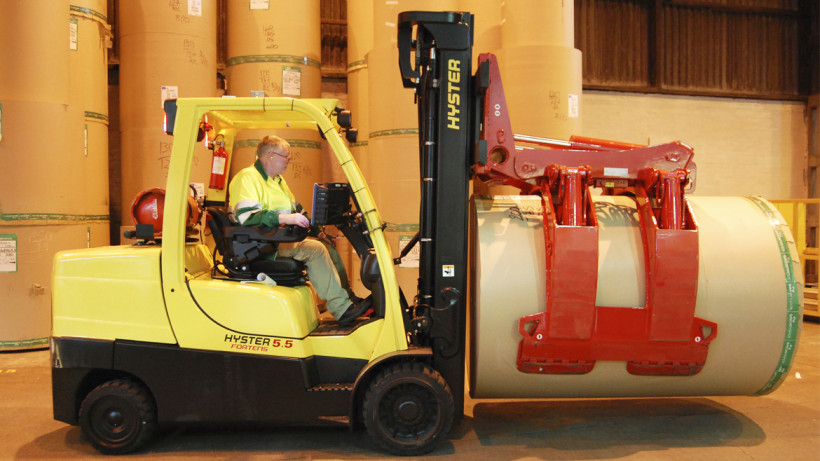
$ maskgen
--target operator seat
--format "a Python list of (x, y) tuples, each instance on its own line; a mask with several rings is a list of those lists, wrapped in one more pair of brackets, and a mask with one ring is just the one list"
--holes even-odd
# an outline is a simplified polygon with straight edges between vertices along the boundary
[(228, 274), (228, 278), (240, 280), (255, 280), (259, 273), (265, 273), (280, 286), (294, 286), (306, 284), (307, 279), (306, 267), (303, 262), (290, 258), (281, 257), (271, 260), (264, 257), (275, 252), (279, 242), (293, 242), (303, 240), (307, 235), (307, 230), (297, 226), (287, 226), (276, 228), (271, 228), (252, 226), (243, 226), (231, 221), (226, 213), (218, 207), (208, 207), (206, 210), (209, 216), (208, 224), (215, 243), (214, 260), (214, 271), (218, 271), (216, 262), (217, 254), (221, 256), (221, 262)]
[(384, 317), (385, 311), (385, 292), (380, 273), (378, 261), (376, 256), (375, 249), (371, 248), (363, 255), (360, 274), (362, 282), (365, 288), (372, 293), (372, 305), (375, 317)]

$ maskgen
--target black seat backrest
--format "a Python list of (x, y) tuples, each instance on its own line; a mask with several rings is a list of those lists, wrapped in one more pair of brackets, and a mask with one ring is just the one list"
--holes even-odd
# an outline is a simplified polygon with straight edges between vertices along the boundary
[(385, 293), (375, 249), (371, 248), (363, 255), (360, 274), (362, 283), (372, 294), (372, 300), (375, 313), (378, 317), (383, 317), (385, 313), (386, 303)]
[[(233, 279), (253, 279), (261, 272), (265, 273), (280, 285), (289, 286), (304, 284), (307, 280), (305, 267), (304, 263), (288, 258), (278, 258), (274, 261), (263, 257), (273, 253), (276, 249), (276, 243), (265, 237), (265, 233), (252, 228), (246, 228), (230, 220), (227, 214), (219, 208), (209, 206), (206, 210), (210, 218), (208, 224), (215, 242), (215, 260), (218, 253), (221, 257), (223, 265)], [(282, 232), (279, 238), (284, 240), (288, 232)], [(257, 240), (252, 237), (257, 236), (263, 239)]]
[(226, 244), (224, 228), (232, 225), (226, 213), (214, 207), (208, 207), (206, 211), (210, 217), (207, 221), (208, 225), (213, 237), (217, 251), (224, 257)]

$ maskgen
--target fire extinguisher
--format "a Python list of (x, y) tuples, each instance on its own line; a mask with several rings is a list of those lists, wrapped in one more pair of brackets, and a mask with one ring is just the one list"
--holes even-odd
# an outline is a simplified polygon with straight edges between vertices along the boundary
[(224, 137), (221, 140), (219, 134), (213, 143), (214, 149), (209, 188), (214, 189), (223, 190), (225, 187), (226, 179), (228, 172), (226, 167), (228, 156), (225, 146)]

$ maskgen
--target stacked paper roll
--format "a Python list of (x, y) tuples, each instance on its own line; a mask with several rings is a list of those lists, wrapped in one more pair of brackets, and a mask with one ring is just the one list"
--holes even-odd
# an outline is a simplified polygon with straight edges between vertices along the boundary
[(513, 131), (518, 134), (567, 140), (571, 135), (580, 133), (581, 125), (582, 64), (580, 51), (574, 48), (574, 3), (568, 2), (525, 0), (508, 0), (502, 5), (501, 48), (497, 54)]
[(473, 56), (472, 67), (476, 70), (477, 60), (480, 53), (495, 53), (501, 46), (501, 30), (502, 6), (503, 2), (499, 0), (460, 0), (459, 5), (461, 10), (472, 13), (474, 17), (474, 29)]
[[(0, 290), (4, 293), (0, 308), (0, 351), (47, 347), (50, 334), (51, 267), (54, 253), (65, 249), (108, 244), (107, 161), (107, 150), (91, 152), (85, 149), (83, 98), (73, 97), (79, 77), (71, 74), (72, 54), (96, 44), (80, 22), (71, 19), (69, 2), (65, 0), (36, 0), (28, 1), (0, 0), (0, 17), (4, 18), (0, 32), (0, 117), (0, 158), (4, 159), (0, 173)], [(95, 71), (90, 71), (88, 79), (101, 80)], [(72, 32), (67, 41), (66, 30)]]
[[(119, 14), (120, 78), (120, 114), (122, 157), (122, 225), (131, 225), (130, 204), (137, 193), (148, 187), (165, 187), (173, 138), (162, 132), (164, 99), (180, 97), (211, 97), (216, 95), (216, 0), (203, 0), (199, 2), (158, 2), (136, 1), (121, 2)], [(190, 182), (208, 185), (213, 154), (199, 143), (195, 150), (194, 167)]]
[(70, 19), (72, 28), (76, 27), (76, 45), (70, 54), (70, 76), (72, 105), (82, 108), (84, 120), (79, 128), (84, 137), (83, 150), (85, 178), (78, 199), (92, 207), (93, 214), (102, 215), (109, 213), (108, 150), (108, 51), (111, 41), (111, 32), (106, 17), (107, 5), (105, 0), (72, 0), (70, 8)]
[(320, 5), (318, 0), (299, 1), (271, 0), (249, 7), (248, 2), (228, 2), (227, 22), (228, 32), (228, 60), (227, 65), (228, 93), (237, 96), (250, 96), (252, 91), (264, 92), (264, 96), (280, 96), (310, 98), (319, 97), (321, 93), (321, 58)]

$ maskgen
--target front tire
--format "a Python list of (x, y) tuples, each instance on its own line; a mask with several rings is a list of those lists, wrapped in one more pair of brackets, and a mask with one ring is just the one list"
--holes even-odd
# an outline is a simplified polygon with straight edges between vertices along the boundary
[(454, 414), (454, 406), (452, 394), (446, 382), (440, 374), (428, 366), (418, 363), (400, 363), (391, 366), (377, 376), (368, 388), (363, 405), (364, 419), (368, 434), (377, 445), (393, 454), (409, 456), (423, 454), (433, 450), (447, 435), (452, 425)]
[(86, 438), (101, 452), (107, 454), (123, 454), (133, 451), (149, 440), (156, 427), (156, 406), (151, 395), (143, 385), (128, 379), (118, 379), (103, 383), (90, 392), (83, 401), (79, 413), (79, 423)]

